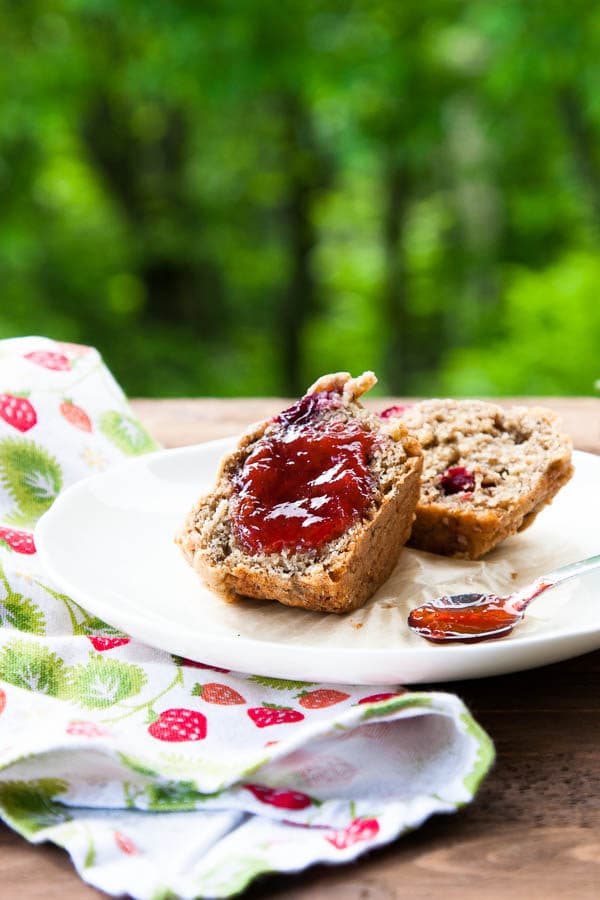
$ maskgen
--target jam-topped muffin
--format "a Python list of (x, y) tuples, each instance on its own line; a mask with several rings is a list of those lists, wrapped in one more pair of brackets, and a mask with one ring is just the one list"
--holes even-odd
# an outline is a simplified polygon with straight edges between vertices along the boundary
[(272, 419), (251, 428), (241, 439), (236, 449), (222, 460), (215, 489), (194, 506), (177, 541), (190, 564), (211, 586), (221, 592), (273, 600), (318, 611), (341, 613), (360, 607), (388, 577), (411, 530), (418, 496), (422, 456), (418, 445), (398, 419), (386, 423), (363, 408), (358, 398), (376, 382), (375, 376), (369, 372), (353, 380), (347, 372), (324, 376), (299, 401)]
[(505, 409), (491, 403), (467, 400), (428, 400), (391, 412), (385, 421), (401, 420), (421, 445), (424, 456), (421, 492), (410, 542), (411, 546), (435, 553), (477, 560), (507, 537), (527, 527), (572, 475), (570, 438), (561, 433), (558, 417), (549, 409), (517, 407)]

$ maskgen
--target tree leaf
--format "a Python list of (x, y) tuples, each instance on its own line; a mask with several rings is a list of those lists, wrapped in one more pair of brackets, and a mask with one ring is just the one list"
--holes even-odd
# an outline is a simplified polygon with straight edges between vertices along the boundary
[(26, 439), (7, 438), (0, 442), (0, 482), (15, 502), (17, 507), (5, 519), (12, 524), (27, 526), (33, 526), (41, 515), (49, 509), (62, 487), (63, 481), (62, 471), (56, 459), (40, 446)]
[(93, 655), (88, 664), (74, 666), (70, 672), (69, 682), (73, 698), (77, 703), (89, 709), (106, 708), (127, 698), (139, 693), (146, 682), (146, 675), (141, 667), (97, 655)]
[(16, 641), (5, 646), (0, 653), (0, 678), (16, 686), (53, 697), (64, 698), (69, 696), (68, 674), (69, 670), (64, 666), (64, 661), (43, 644), (39, 644), (32, 641)]

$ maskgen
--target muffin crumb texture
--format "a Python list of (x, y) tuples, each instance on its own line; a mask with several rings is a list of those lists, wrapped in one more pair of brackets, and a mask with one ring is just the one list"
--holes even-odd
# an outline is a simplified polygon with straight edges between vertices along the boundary
[[(342, 613), (361, 606), (390, 574), (412, 527), (418, 495), (422, 456), (419, 446), (399, 421), (384, 422), (360, 404), (359, 397), (375, 383), (374, 374), (367, 372), (354, 380), (347, 372), (323, 376), (297, 404), (270, 420), (253, 427), (243, 436), (235, 450), (223, 459), (215, 488), (193, 507), (177, 540), (187, 560), (209, 585), (222, 594), (234, 594), (261, 599), (273, 599), (285, 604), (325, 612)], [(364, 512), (344, 533), (318, 547), (307, 549), (286, 546), (277, 552), (249, 552), (236, 533), (236, 516), (241, 494), (236, 491), (236, 479), (254, 450), (270, 439), (285, 440), (307, 425), (316, 431), (349, 424), (372, 434), (374, 438), (368, 464), (373, 486), (372, 494)]]
[(421, 491), (410, 544), (417, 548), (440, 554), (473, 559), (479, 558), (508, 536), (527, 527), (572, 475), (570, 439), (560, 431), (558, 417), (550, 409), (515, 407), (508, 409), (483, 401), (427, 400), (408, 407), (398, 416), (421, 446), (424, 456)]

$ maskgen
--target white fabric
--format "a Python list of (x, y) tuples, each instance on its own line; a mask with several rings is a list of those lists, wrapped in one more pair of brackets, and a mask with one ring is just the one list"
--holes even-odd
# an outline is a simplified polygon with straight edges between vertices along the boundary
[(135, 898), (231, 896), (262, 872), (295, 872), (317, 862), (343, 863), (418, 826), (433, 812), (452, 812), (472, 798), (493, 757), (492, 745), (457, 697), (442, 693), (408, 692), (396, 685), (385, 688), (306, 684), (218, 670), (170, 656), (128, 638), (86, 612), (45, 577), (32, 545), (32, 526), (61, 490), (80, 478), (156, 446), (130, 412), (124, 396), (95, 350), (38, 337), (0, 341), (0, 815), (30, 842), (51, 841), (67, 849), (82, 879), (110, 894), (128, 894)]

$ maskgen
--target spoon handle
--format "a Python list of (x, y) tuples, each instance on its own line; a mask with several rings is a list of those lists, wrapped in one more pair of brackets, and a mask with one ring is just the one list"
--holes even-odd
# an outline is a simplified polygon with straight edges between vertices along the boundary
[(513, 603), (516, 608), (523, 609), (540, 593), (546, 589), (596, 568), (600, 568), (600, 555), (596, 555), (586, 559), (577, 561), (554, 570), (540, 577), (513, 595)]

